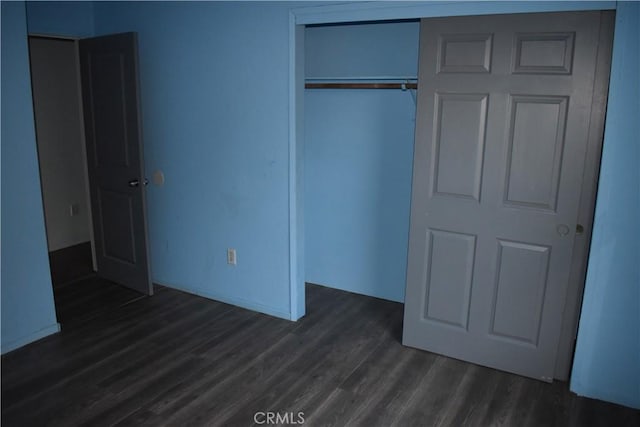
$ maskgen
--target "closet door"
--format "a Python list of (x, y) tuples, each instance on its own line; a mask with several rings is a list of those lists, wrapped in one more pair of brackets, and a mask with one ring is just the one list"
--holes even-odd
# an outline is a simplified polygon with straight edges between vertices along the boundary
[(586, 153), (601, 20), (601, 12), (532, 14), (423, 19), (421, 23), (419, 79), (408, 268), (403, 339), (403, 344), (550, 382), (553, 376), (572, 257)]

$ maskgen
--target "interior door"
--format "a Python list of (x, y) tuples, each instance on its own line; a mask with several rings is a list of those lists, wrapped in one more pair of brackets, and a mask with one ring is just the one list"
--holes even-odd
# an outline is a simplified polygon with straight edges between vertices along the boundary
[(421, 23), (418, 98), (403, 344), (530, 377), (552, 381), (554, 370), (575, 236), (587, 144), (598, 47), (600, 12), (531, 14), (424, 19)]
[(145, 188), (138, 85), (137, 38), (134, 32), (80, 40), (79, 47), (88, 171), (98, 274), (103, 277), (149, 295), (154, 292), (150, 280), (147, 245), (145, 198)]

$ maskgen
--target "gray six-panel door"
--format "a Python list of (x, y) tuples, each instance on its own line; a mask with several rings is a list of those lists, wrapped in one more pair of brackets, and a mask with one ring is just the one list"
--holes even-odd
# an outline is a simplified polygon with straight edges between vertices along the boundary
[(419, 77), (408, 268), (403, 338), (403, 344), (550, 382), (553, 376), (577, 220), (588, 135), (600, 24), (600, 12), (531, 14), (424, 19), (421, 23)]
[(144, 174), (138, 84), (137, 43), (136, 33), (125, 33), (81, 40), (79, 44), (85, 130), (92, 213), (98, 275), (149, 295), (154, 292), (150, 280), (147, 245)]

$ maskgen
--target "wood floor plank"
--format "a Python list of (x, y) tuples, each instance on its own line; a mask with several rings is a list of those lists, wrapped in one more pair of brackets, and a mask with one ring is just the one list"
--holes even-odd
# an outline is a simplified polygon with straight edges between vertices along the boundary
[(427, 374), (417, 386), (417, 391), (411, 398), (401, 415), (393, 424), (401, 426), (412, 425), (430, 425), (437, 426), (444, 417), (449, 406), (468, 367), (464, 362), (453, 359), (438, 357)]
[[(339, 335), (326, 337), (322, 342), (310, 349), (286, 369), (263, 383), (261, 387), (253, 387), (252, 393), (244, 398), (244, 404), (230, 411), (233, 415), (228, 418), (221, 416), (216, 417), (216, 422), (220, 425), (240, 425), (250, 419), (248, 416), (267, 407), (276, 408), (281, 412), (292, 413), (304, 412), (304, 408), (312, 408), (315, 401), (321, 401), (346, 378), (381, 344), (385, 342), (390, 325), (370, 320), (365, 323), (358, 322), (341, 329)], [(381, 315), (394, 311), (388, 303), (375, 300), (374, 304)]]
[(59, 287), (82, 278), (88, 277), (94, 274), (93, 269), (92, 250), (90, 242), (84, 242), (73, 246), (57, 250), (49, 253), (49, 262), (50, 266), (52, 283), (55, 288)]
[(516, 398), (513, 404), (509, 407), (505, 425), (514, 425), (523, 426), (527, 424), (535, 409), (535, 404), (536, 400), (545, 389), (548, 389), (548, 385), (541, 382), (530, 380), (523, 380), (521, 387), (518, 388)]
[[(262, 348), (266, 348), (279, 340), (285, 328), (283, 322), (277, 322), (271, 325), (265, 325), (266, 330), (261, 331), (247, 328), (234, 336), (221, 343), (216, 356), (206, 354), (199, 370), (192, 375), (186, 375), (162, 396), (153, 400), (148, 404), (148, 408), (161, 418), (167, 417), (178, 409), (197, 398), (199, 391), (205, 391), (215, 386), (233, 373), (236, 367), (248, 364), (261, 353)], [(257, 347), (250, 347), (249, 343), (253, 344)]]
[(472, 365), (468, 367), (457, 391), (452, 398), (444, 417), (439, 424), (445, 426), (470, 426), (477, 425), (478, 419), (482, 419), (484, 413), (488, 408), (489, 396), (493, 394), (498, 379), (495, 371), (478, 366)]
[(157, 370), (153, 376), (148, 375), (131, 384), (130, 388), (125, 390), (120, 394), (114, 394), (98, 408), (92, 411), (91, 416), (87, 418), (83, 418), (81, 423), (74, 422), (70, 425), (97, 426), (110, 426), (119, 422), (141, 408), (151, 399), (161, 394), (169, 388), (183, 372), (190, 372), (196, 369), (200, 360), (186, 353), (182, 358), (175, 358)]
[[(156, 334), (160, 334), (162, 330), (156, 326), (163, 321), (169, 319), (172, 324), (189, 314), (193, 312), (193, 308), (197, 305), (197, 300), (176, 309), (167, 308), (167, 312), (158, 317), (155, 322), (140, 323), (120, 334), (110, 337), (82, 352), (74, 355), (69, 355), (68, 359), (63, 359), (47, 368), (38, 376), (31, 375), (29, 379), (8, 390), (8, 397), (3, 399), (3, 408), (13, 406), (17, 401), (34, 398), (34, 389), (40, 394), (68, 381), (76, 375), (97, 363), (104, 363), (108, 358), (133, 346), (138, 345)], [(169, 324), (164, 326), (169, 329)]]
[[(182, 293), (174, 292), (159, 292), (154, 298), (150, 298), (134, 305), (124, 305), (113, 311), (105, 313), (82, 324), (75, 324), (68, 328), (63, 327), (61, 333), (53, 335), (41, 340), (35, 345), (26, 346), (2, 356), (3, 387), (10, 388), (15, 378), (23, 381), (28, 378), (42, 375), (41, 369), (48, 370), (57, 363), (69, 363), (73, 357), (81, 357), (87, 349), (92, 349), (98, 346), (104, 345), (106, 341), (115, 337), (122, 331), (127, 331), (142, 323), (155, 324), (160, 317), (189, 303), (194, 303), (192, 298)], [(28, 369), (23, 368), (28, 365)]]
[(431, 368), (437, 356), (430, 353), (415, 351), (412, 354), (408, 352), (409, 357), (408, 362), (399, 369), (392, 371), (390, 376), (384, 383), (379, 385), (375, 394), (378, 398), (370, 401), (368, 408), (355, 419), (356, 424), (373, 426), (374, 425), (387, 426), (391, 425), (414, 393), (420, 381)]
[(548, 384), (401, 346), (402, 305), (314, 285), (307, 285), (307, 315), (298, 322), (286, 321), (158, 286), (153, 297), (139, 298), (129, 290), (93, 277), (56, 288), (60, 305), (58, 314), (66, 317), (62, 332), (2, 356), (2, 426), (50, 425), (55, 426), (139, 426), (187, 425), (236, 426), (255, 425), (254, 413), (270, 411), (293, 417), (302, 412), (307, 425), (364, 426), (604, 426), (640, 426), (640, 411), (572, 395), (564, 383)]
[[(391, 347), (388, 352), (384, 352), (386, 346), (380, 345), (372, 352), (369, 358), (349, 375), (338, 387), (338, 393), (334, 393), (331, 389), (322, 403), (314, 408), (309, 408), (305, 413), (312, 424), (333, 425), (339, 420), (343, 420), (353, 424), (353, 419), (360, 414), (367, 406), (378, 401), (378, 397), (382, 389), (388, 382), (394, 371), (404, 368), (408, 362), (410, 354), (396, 351), (400, 348), (400, 344)], [(380, 361), (382, 366), (378, 367)]]
[(223, 381), (196, 392), (197, 396), (176, 412), (169, 417), (169, 422), (179, 425), (205, 423), (211, 423), (214, 418), (223, 417), (231, 407), (249, 391), (256, 387), (261, 387), (279, 373), (294, 369), (297, 363), (307, 364), (310, 357), (323, 357), (323, 351), (309, 351), (309, 350), (335, 340), (333, 333), (353, 328), (359, 312), (359, 305), (353, 304), (348, 306), (342, 316), (334, 317), (336, 323), (326, 328), (318, 328), (307, 336), (290, 334), (266, 349), (260, 355), (245, 366), (238, 366), (233, 374), (226, 377)]
[(482, 418), (477, 421), (477, 425), (489, 426), (493, 427), (506, 426), (511, 409), (515, 406), (515, 403), (526, 380), (522, 377), (502, 372), (496, 372), (497, 382), (492, 394), (489, 395), (489, 401), (485, 412)]

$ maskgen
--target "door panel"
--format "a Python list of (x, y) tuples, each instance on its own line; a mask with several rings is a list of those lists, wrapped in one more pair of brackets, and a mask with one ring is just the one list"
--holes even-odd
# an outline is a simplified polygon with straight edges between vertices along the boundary
[(441, 34), (438, 43), (438, 73), (489, 73), (491, 64), (492, 33), (478, 34), (458, 34)]
[(433, 322), (454, 326), (466, 330), (468, 326), (468, 316), (475, 250), (476, 237), (467, 234), (447, 232), (438, 230), (429, 230), (427, 257), (426, 262), (429, 266), (427, 270), (429, 275), (426, 279), (425, 310), (424, 317)]
[(600, 12), (589, 12), (424, 19), (421, 24), (419, 79), (411, 219), (403, 343), (491, 367), (549, 381), (553, 375), (569, 274), (583, 176), (599, 38)]
[(136, 260), (134, 239), (129, 238), (134, 235), (133, 220), (133, 212), (132, 199), (129, 194), (113, 191), (106, 189), (98, 189), (99, 207), (102, 221), (100, 221), (102, 240), (103, 238), (102, 253), (103, 256), (120, 262), (131, 264), (135, 264)]
[(498, 239), (498, 258), (494, 300), (491, 307), (493, 313), (490, 330), (492, 335), (531, 344), (537, 345), (546, 286), (550, 251), (549, 247), (506, 241)]
[[(508, 127), (509, 130), (506, 191), (505, 202), (522, 207), (533, 207), (555, 211), (558, 186), (561, 171), (568, 97), (515, 96), (510, 98), (511, 115)], [(546, 124), (542, 128), (539, 124)]]
[(514, 73), (533, 74), (571, 74), (573, 61), (574, 33), (572, 32), (551, 33), (545, 32), (523, 34), (525, 33), (516, 34), (515, 38)]
[[(435, 150), (433, 170), (434, 192), (438, 194), (470, 198), (479, 200), (485, 136), (487, 94), (436, 94), (437, 109)], [(467, 126), (459, 126), (460, 121), (465, 122)]]
[(103, 277), (149, 295), (153, 292), (149, 271), (147, 241), (143, 158), (138, 90), (137, 41), (134, 32), (80, 40), (80, 57), (89, 178), (97, 261), (97, 273)]

